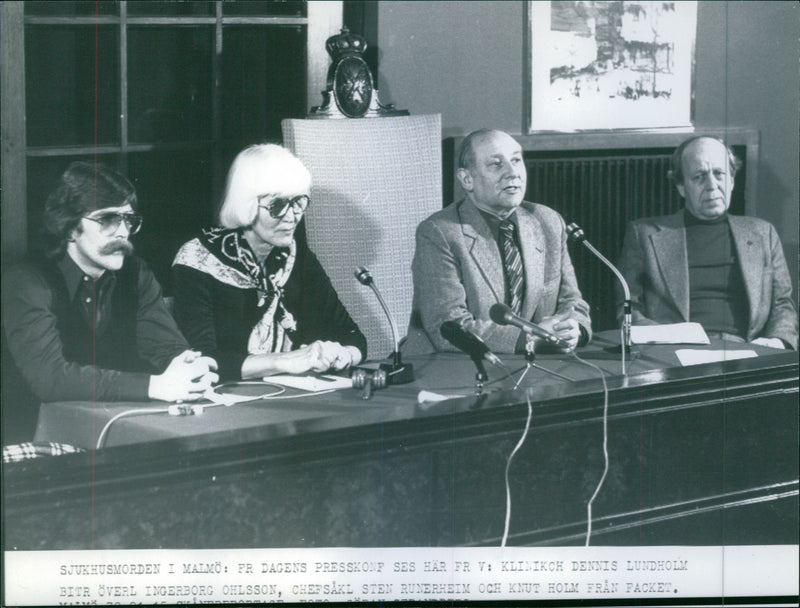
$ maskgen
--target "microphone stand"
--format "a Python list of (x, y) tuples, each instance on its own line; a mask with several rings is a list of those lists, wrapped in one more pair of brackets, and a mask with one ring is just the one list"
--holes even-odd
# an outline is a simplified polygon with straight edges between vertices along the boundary
[(481, 395), (483, 390), (484, 385), (488, 380), (488, 374), (486, 370), (481, 357), (472, 356), (471, 358), (475, 365), (477, 369), (476, 376), (476, 384), (475, 395)]
[(587, 240), (583, 231), (580, 227), (572, 223), (567, 226), (567, 233), (570, 238), (578, 241), (606, 265), (613, 273), (621, 284), (624, 293), (623, 310), (623, 320), (620, 329), (621, 334), (620, 343), (621, 362), (622, 374), (626, 375), (626, 353), (632, 354), (631, 334), (632, 318), (632, 308), (631, 297), (629, 287), (624, 277), (614, 265)]
[(371, 289), (377, 298), (390, 324), (393, 339), (394, 351), (391, 353), (392, 363), (380, 363), (379, 368), (386, 372), (387, 380), (387, 384), (402, 384), (412, 382), (414, 378), (413, 365), (409, 363), (403, 364), (401, 358), (398, 338), (399, 334), (397, 326), (381, 294), (375, 285), (373, 278), (367, 269), (363, 267), (359, 267), (355, 272), (355, 276), (358, 281)]
[(454, 319), (443, 323), (440, 327), (440, 333), (444, 339), (469, 356), (477, 368), (476, 379), (476, 395), (481, 395), (484, 385), (488, 380), (488, 374), (483, 364), (484, 359), (509, 371), (500, 359), (488, 349), (486, 345), (480, 338), (461, 326)]
[(513, 389), (517, 389), (531, 368), (535, 368), (559, 378), (568, 381), (573, 381), (569, 378), (556, 372), (543, 367), (535, 363), (536, 352), (535, 351), (535, 336), (530, 333), (526, 333), (525, 356), (526, 362), (526, 366), (515, 371), (511, 375), (523, 370), (523, 371), (519, 378), (514, 385)]

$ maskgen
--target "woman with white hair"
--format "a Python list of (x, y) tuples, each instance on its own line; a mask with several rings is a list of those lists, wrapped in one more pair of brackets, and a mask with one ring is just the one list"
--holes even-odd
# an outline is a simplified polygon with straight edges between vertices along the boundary
[(175, 289), (175, 317), (191, 346), (218, 360), (220, 380), (256, 378), (277, 373), (302, 373), (344, 369), (357, 364), (366, 356), (366, 339), (340, 301), (326, 273), (313, 253), (295, 240), (294, 233), (310, 201), (311, 176), (302, 162), (282, 146), (259, 143), (239, 152), (229, 171), (224, 198), (219, 215), (220, 227), (207, 229), (181, 247), (173, 262)]

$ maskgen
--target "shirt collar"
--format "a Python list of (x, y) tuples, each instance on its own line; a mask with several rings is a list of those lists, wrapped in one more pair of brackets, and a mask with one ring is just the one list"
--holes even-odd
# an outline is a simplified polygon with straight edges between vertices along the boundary
[(484, 210), (476, 206), (481, 216), (488, 226), (494, 238), (498, 241), (500, 233), (500, 226), (503, 221), (508, 220), (518, 229), (519, 228), (516, 213), (516, 206), (512, 212), (504, 219), (502, 219), (495, 214)]
[(509, 211), (508, 214), (503, 217), (491, 210), (481, 205), (479, 205), (470, 199), (470, 201), (481, 213), (484, 217), (488, 215), (497, 218), (498, 222), (515, 217), (515, 213), (519, 206), (519, 205), (516, 206)]
[[(58, 266), (65, 280), (70, 301), (74, 300), (76, 294), (81, 284), (91, 282), (92, 278), (85, 274), (69, 255), (65, 254), (62, 259), (58, 262)], [(106, 271), (97, 280), (98, 287), (113, 279), (114, 272)]]

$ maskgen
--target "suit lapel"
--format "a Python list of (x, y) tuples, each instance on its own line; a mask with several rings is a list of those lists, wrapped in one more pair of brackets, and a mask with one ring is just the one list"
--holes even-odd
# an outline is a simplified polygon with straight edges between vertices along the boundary
[(756, 317), (760, 309), (761, 287), (764, 254), (760, 239), (754, 239), (750, 230), (740, 222), (738, 217), (729, 215), (729, 225), (736, 250), (739, 264), (749, 303), (749, 328), (755, 327)]
[(675, 305), (685, 321), (689, 321), (689, 282), (685, 227), (682, 210), (676, 214), (665, 218), (659, 231), (650, 237), (656, 259), (662, 276), (662, 280), (673, 299)]
[(505, 288), (503, 267), (498, 246), (488, 226), (475, 206), (465, 199), (458, 210), (463, 234), (467, 241), (470, 254), (473, 260), (497, 301), (505, 302)]
[(525, 277), (525, 294), (521, 316), (527, 319), (532, 318), (537, 308), (544, 283), (544, 246), (545, 238), (539, 223), (532, 214), (523, 212), (521, 208), (516, 211), (519, 230), (519, 237)]

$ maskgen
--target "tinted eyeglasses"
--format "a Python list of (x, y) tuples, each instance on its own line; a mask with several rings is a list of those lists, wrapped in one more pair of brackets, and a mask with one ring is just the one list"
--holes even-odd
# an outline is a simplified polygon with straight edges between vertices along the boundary
[(124, 221), (130, 235), (134, 235), (140, 230), (143, 220), (141, 215), (134, 213), (127, 213), (109, 212), (93, 217), (86, 216), (82, 218), (95, 222), (99, 224), (101, 233), (105, 235), (110, 235), (115, 233), (119, 228), (120, 224)]
[[(309, 196), (305, 195), (299, 195), (291, 198), (283, 197), (272, 197), (272, 195), (261, 195), (257, 197), (259, 207), (266, 209), (272, 218), (278, 219), (284, 217), (291, 206), (294, 213), (299, 216), (305, 212), (310, 202)], [(263, 202), (269, 200), (268, 204)]]

